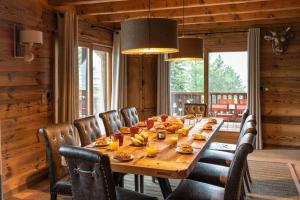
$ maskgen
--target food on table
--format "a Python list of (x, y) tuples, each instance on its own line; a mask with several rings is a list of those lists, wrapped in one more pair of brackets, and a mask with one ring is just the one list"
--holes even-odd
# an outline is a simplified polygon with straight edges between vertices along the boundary
[(179, 151), (183, 153), (192, 153), (193, 151), (193, 149), (191, 145), (185, 144), (181, 144), (179, 147)]
[(213, 128), (211, 124), (204, 124), (203, 126), (203, 130), (212, 130), (212, 128)]
[(176, 125), (177, 127), (177, 129), (179, 129), (183, 127), (183, 122), (179, 119), (174, 117), (170, 117), (167, 119), (167, 123), (168, 122), (172, 125)]
[(214, 118), (209, 118), (208, 121), (208, 123), (215, 124), (217, 123), (217, 120)]
[(141, 127), (145, 127), (146, 125), (145, 121), (139, 121), (137, 124), (137, 126)]
[(120, 133), (130, 133), (130, 127), (124, 127), (126, 126), (122, 127), (121, 127), (120, 131), (122, 132)]
[(164, 129), (165, 127), (166, 126), (162, 123), (158, 123), (154, 125), (154, 128), (157, 129)]
[(150, 157), (154, 157), (158, 152), (157, 147), (153, 145), (149, 146), (148, 145), (145, 149), (146, 153), (147, 151), (147, 156)]
[(166, 138), (167, 131), (163, 129), (157, 129), (157, 139), (162, 140)]
[(162, 123), (165, 127), (167, 127), (173, 125), (169, 122), (167, 121)]
[(197, 140), (206, 140), (207, 136), (204, 135), (200, 133), (196, 133), (192, 134), (193, 138)]
[(189, 132), (189, 128), (188, 127), (184, 127), (184, 128), (179, 129), (174, 133), (181, 134), (183, 136), (187, 136)]
[(132, 137), (130, 138), (132, 142), (133, 145), (137, 146), (141, 146), (147, 144), (148, 138), (148, 133), (146, 132), (142, 132), (139, 134), (135, 134), (134, 137)]
[(110, 150), (114, 151), (118, 149), (119, 147), (119, 140), (112, 140), (109, 145), (108, 148)]
[(102, 137), (102, 138), (97, 139), (94, 144), (97, 145), (102, 146), (103, 145), (107, 145), (108, 143), (106, 139), (107, 138)]
[(133, 159), (132, 158), (132, 155), (125, 152), (117, 152), (114, 156), (113, 158), (117, 160), (123, 161), (124, 159), (124, 161), (129, 160)]
[(154, 116), (149, 118), (147, 118), (155, 121), (159, 121), (160, 119), (160, 117), (158, 116)]
[(174, 124), (172, 125), (167, 127), (164, 129), (172, 133), (176, 133), (174, 132), (180, 128), (178, 128), (179, 126), (178, 125)]
[(195, 118), (195, 115), (193, 114), (189, 114), (184, 117), (187, 119), (191, 119)]

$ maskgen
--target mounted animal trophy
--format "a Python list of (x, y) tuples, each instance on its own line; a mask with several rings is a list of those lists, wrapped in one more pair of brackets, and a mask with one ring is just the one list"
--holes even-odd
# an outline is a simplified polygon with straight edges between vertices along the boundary
[(284, 31), (277, 32), (273, 31), (269, 31), (269, 33), (272, 35), (265, 35), (264, 38), (267, 41), (271, 41), (272, 43), (272, 49), (274, 54), (277, 55), (282, 55), (287, 49), (289, 41), (293, 36), (293, 34), (291, 31), (292, 27), (288, 27), (283, 30)]

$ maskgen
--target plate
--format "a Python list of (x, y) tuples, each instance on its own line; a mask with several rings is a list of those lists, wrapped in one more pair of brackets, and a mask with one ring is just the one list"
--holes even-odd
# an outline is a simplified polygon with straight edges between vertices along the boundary
[(105, 144), (95, 144), (95, 143), (91, 146), (96, 147), (105, 147), (109, 145), (109, 143)]
[(131, 153), (130, 156), (130, 158), (126, 159), (118, 159), (114, 157), (116, 156), (113, 156), (113, 158), (115, 161), (122, 162), (126, 162), (130, 161), (134, 159), (134, 157)]
[(194, 148), (192, 152), (185, 152), (181, 151), (179, 147), (178, 147), (175, 149), (177, 153), (184, 154), (193, 154), (194, 152)]
[[(192, 135), (193, 139), (196, 140), (200, 140), (205, 141), (207, 138), (207, 136), (203, 135), (204, 137), (203, 138), (199, 138), (195, 137)], [(199, 133), (199, 135), (200, 135), (200, 134)], [(202, 134), (201, 133), (201, 135), (202, 135)]]

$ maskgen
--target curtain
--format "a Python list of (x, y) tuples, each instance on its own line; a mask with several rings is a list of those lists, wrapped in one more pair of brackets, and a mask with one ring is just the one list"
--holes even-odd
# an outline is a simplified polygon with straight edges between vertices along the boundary
[(163, 114), (170, 114), (170, 69), (169, 62), (166, 62), (165, 60), (165, 56), (163, 55), (159, 55), (158, 58), (158, 65), (157, 84), (157, 113), (158, 115)]
[[(56, 43), (56, 54), (55, 81), (54, 79), (55, 85), (55, 123), (62, 123), (67, 122), (72, 124), (75, 119), (79, 117), (79, 103), (78, 105), (79, 97), (79, 83), (77, 58), (78, 52), (78, 20), (77, 16), (73, 13), (66, 12), (57, 14), (58, 30), (58, 35)], [(79, 138), (76, 133), (76, 139), (79, 143)]]
[(118, 110), (119, 109), (127, 106), (127, 60), (126, 56), (121, 54), (121, 47), (120, 49), (121, 39), (119, 31), (114, 33), (113, 46), (113, 50), (112, 55), (113, 59), (112, 64), (112, 93), (111, 104), (111, 108), (114, 109)]
[(260, 89), (260, 29), (258, 28), (251, 28), (248, 32), (248, 71), (249, 75), (248, 86), (248, 98), (249, 100), (248, 105), (250, 113), (256, 115), (257, 121), (257, 131), (258, 131), (256, 139), (256, 149), (262, 149), (263, 147), (262, 135), (261, 128), (261, 112)]

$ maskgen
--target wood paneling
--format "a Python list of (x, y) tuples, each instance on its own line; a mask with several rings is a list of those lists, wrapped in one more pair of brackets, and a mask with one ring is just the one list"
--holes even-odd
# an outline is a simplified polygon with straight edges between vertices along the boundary
[[(261, 94), (262, 106), (262, 131), (265, 144), (296, 146), (300, 147), (300, 66), (300, 23), (295, 24), (283, 24), (262, 29), (261, 38), (261, 85), (263, 90)], [(291, 40), (286, 53), (282, 55), (275, 55), (272, 51), (271, 44), (263, 39), (263, 37), (268, 30), (280, 30), (289, 25), (292, 25), (295, 37)]]
[(140, 120), (144, 120), (151, 116), (156, 115), (157, 95), (157, 56), (128, 56), (127, 61), (127, 84), (128, 82), (127, 89), (127, 102), (128, 106), (134, 106), (137, 108)]
[[(2, 0), (0, 6), (0, 106), (0, 110), (2, 149), (3, 185), (4, 194), (44, 177), (47, 170), (44, 145), (40, 140), (38, 134), (38, 128), (42, 127), (50, 123), (52, 118), (52, 112), (51, 99), (47, 99), (47, 95), (51, 94), (52, 90), (52, 72), (54, 59), (53, 48), (55, 25), (55, 14), (54, 10), (47, 6), (45, 1), (39, 0), (30, 0), (26, 1), (20, 0), (11, 1), (7, 0)], [(36, 58), (30, 64), (19, 58), (14, 58), (13, 49), (13, 23), (20, 23), (26, 28), (39, 30), (43, 32), (43, 45), (39, 48), (35, 48), (34, 51)]]

